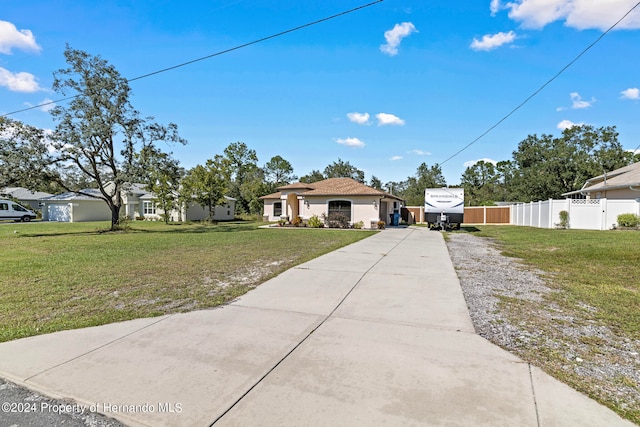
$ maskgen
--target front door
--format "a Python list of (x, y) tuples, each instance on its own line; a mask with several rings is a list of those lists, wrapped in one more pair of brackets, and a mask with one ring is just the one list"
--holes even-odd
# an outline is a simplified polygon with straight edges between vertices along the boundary
[(389, 219), (387, 213), (387, 205), (388, 205), (386, 201), (381, 201), (380, 204), (380, 217), (379, 219), (383, 221), (387, 224), (389, 223)]

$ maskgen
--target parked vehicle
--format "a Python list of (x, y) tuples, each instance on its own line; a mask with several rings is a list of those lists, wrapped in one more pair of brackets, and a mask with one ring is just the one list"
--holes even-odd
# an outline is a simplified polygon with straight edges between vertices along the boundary
[(464, 188), (429, 188), (425, 190), (425, 222), (427, 222), (430, 229), (439, 229), (444, 230), (459, 229), (464, 219)]
[(2, 199), (4, 200), (0, 200), (0, 220), (11, 219), (17, 221), (29, 222), (31, 220), (36, 218), (36, 214), (32, 211), (10, 200), (6, 200)]

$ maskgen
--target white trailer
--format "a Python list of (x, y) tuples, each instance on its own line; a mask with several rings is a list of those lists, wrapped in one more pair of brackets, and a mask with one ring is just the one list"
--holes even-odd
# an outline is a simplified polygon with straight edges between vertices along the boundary
[(425, 190), (425, 221), (431, 229), (439, 229), (444, 230), (455, 229), (459, 230), (464, 218), (464, 188), (429, 188)]

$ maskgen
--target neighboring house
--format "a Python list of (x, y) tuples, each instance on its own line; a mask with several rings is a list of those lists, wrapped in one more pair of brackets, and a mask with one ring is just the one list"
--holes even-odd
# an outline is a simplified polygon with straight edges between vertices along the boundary
[[(214, 207), (213, 220), (220, 221), (233, 220), (235, 217), (235, 207), (236, 199), (228, 196), (224, 196), (225, 201), (225, 205), (218, 205)], [(205, 220), (209, 218), (209, 212), (208, 208), (204, 208), (198, 204), (194, 202), (185, 210), (183, 209), (184, 214), (183, 215), (187, 220), (196, 221)]]
[[(40, 199), (42, 206), (42, 221), (71, 222), (100, 221), (111, 219), (111, 213), (104, 200), (96, 198), (86, 195), (70, 192), (48, 197)], [(96, 189), (83, 189), (83, 193), (99, 196), (100, 192)]]
[[(39, 200), (43, 205), (42, 209), (44, 221), (74, 222), (111, 220), (111, 212), (103, 199), (91, 197), (86, 195), (73, 193), (65, 193), (60, 195), (43, 198)], [(120, 214), (133, 220), (141, 218), (152, 220), (162, 220), (162, 211), (154, 202), (154, 194), (146, 190), (144, 184), (131, 184), (122, 194), (122, 205)], [(195, 221), (207, 219), (209, 215), (208, 210), (194, 203), (186, 207), (171, 210), (169, 221)], [(214, 211), (214, 220), (232, 220), (235, 216), (235, 199), (225, 196), (226, 202), (223, 206), (215, 206)], [(99, 197), (101, 193), (96, 189), (84, 189), (82, 193), (92, 194)]]
[(573, 197), (582, 196), (588, 199), (630, 200), (638, 200), (640, 197), (640, 162), (638, 162), (587, 180), (583, 187), (579, 190), (563, 194), (563, 196)]
[(40, 199), (46, 197), (52, 196), (52, 194), (43, 192), (35, 192), (23, 187), (6, 187), (0, 191), (0, 196), (5, 197), (10, 197), (18, 201), (18, 202), (26, 207), (33, 209), (40, 209)]
[(276, 188), (279, 192), (261, 197), (264, 203), (264, 218), (268, 221), (277, 221), (283, 218), (291, 220), (299, 216), (306, 220), (316, 214), (320, 219), (323, 214), (327, 216), (335, 211), (344, 214), (352, 224), (362, 221), (365, 228), (377, 228), (376, 223), (381, 220), (389, 224), (393, 213), (399, 213), (402, 205), (402, 199), (389, 193), (370, 187), (350, 178), (331, 178), (308, 184), (300, 182)]

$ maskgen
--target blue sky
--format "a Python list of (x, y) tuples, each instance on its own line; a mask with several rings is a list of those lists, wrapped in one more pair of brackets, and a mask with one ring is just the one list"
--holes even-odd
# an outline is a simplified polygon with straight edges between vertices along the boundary
[[(260, 166), (277, 154), (290, 161), (299, 177), (341, 159), (386, 182), (403, 180), (414, 174), (418, 165), (441, 163), (497, 122), (553, 76), (635, 5), (637, 0), (484, 0), (464, 1), (384, 0), (365, 9), (245, 48), (131, 83), (134, 107), (162, 123), (175, 122), (189, 145), (166, 147), (188, 169), (220, 153), (232, 142), (241, 141), (257, 151)], [(247, 0), (193, 1), (101, 0), (3, 0), (0, 12), (0, 115), (60, 97), (50, 90), (54, 71), (65, 67), (63, 52), (66, 44), (109, 60), (125, 77), (132, 78), (240, 45), (366, 4), (367, 0), (288, 1)], [(448, 184), (457, 184), (466, 166), (479, 159), (506, 160), (528, 134), (560, 134), (562, 127), (582, 123), (598, 126), (616, 125), (623, 148), (631, 150), (640, 145), (640, 7), (531, 101), (485, 137), (442, 165)], [(14, 119), (47, 129), (55, 126), (48, 113), (39, 108), (9, 116)]]

